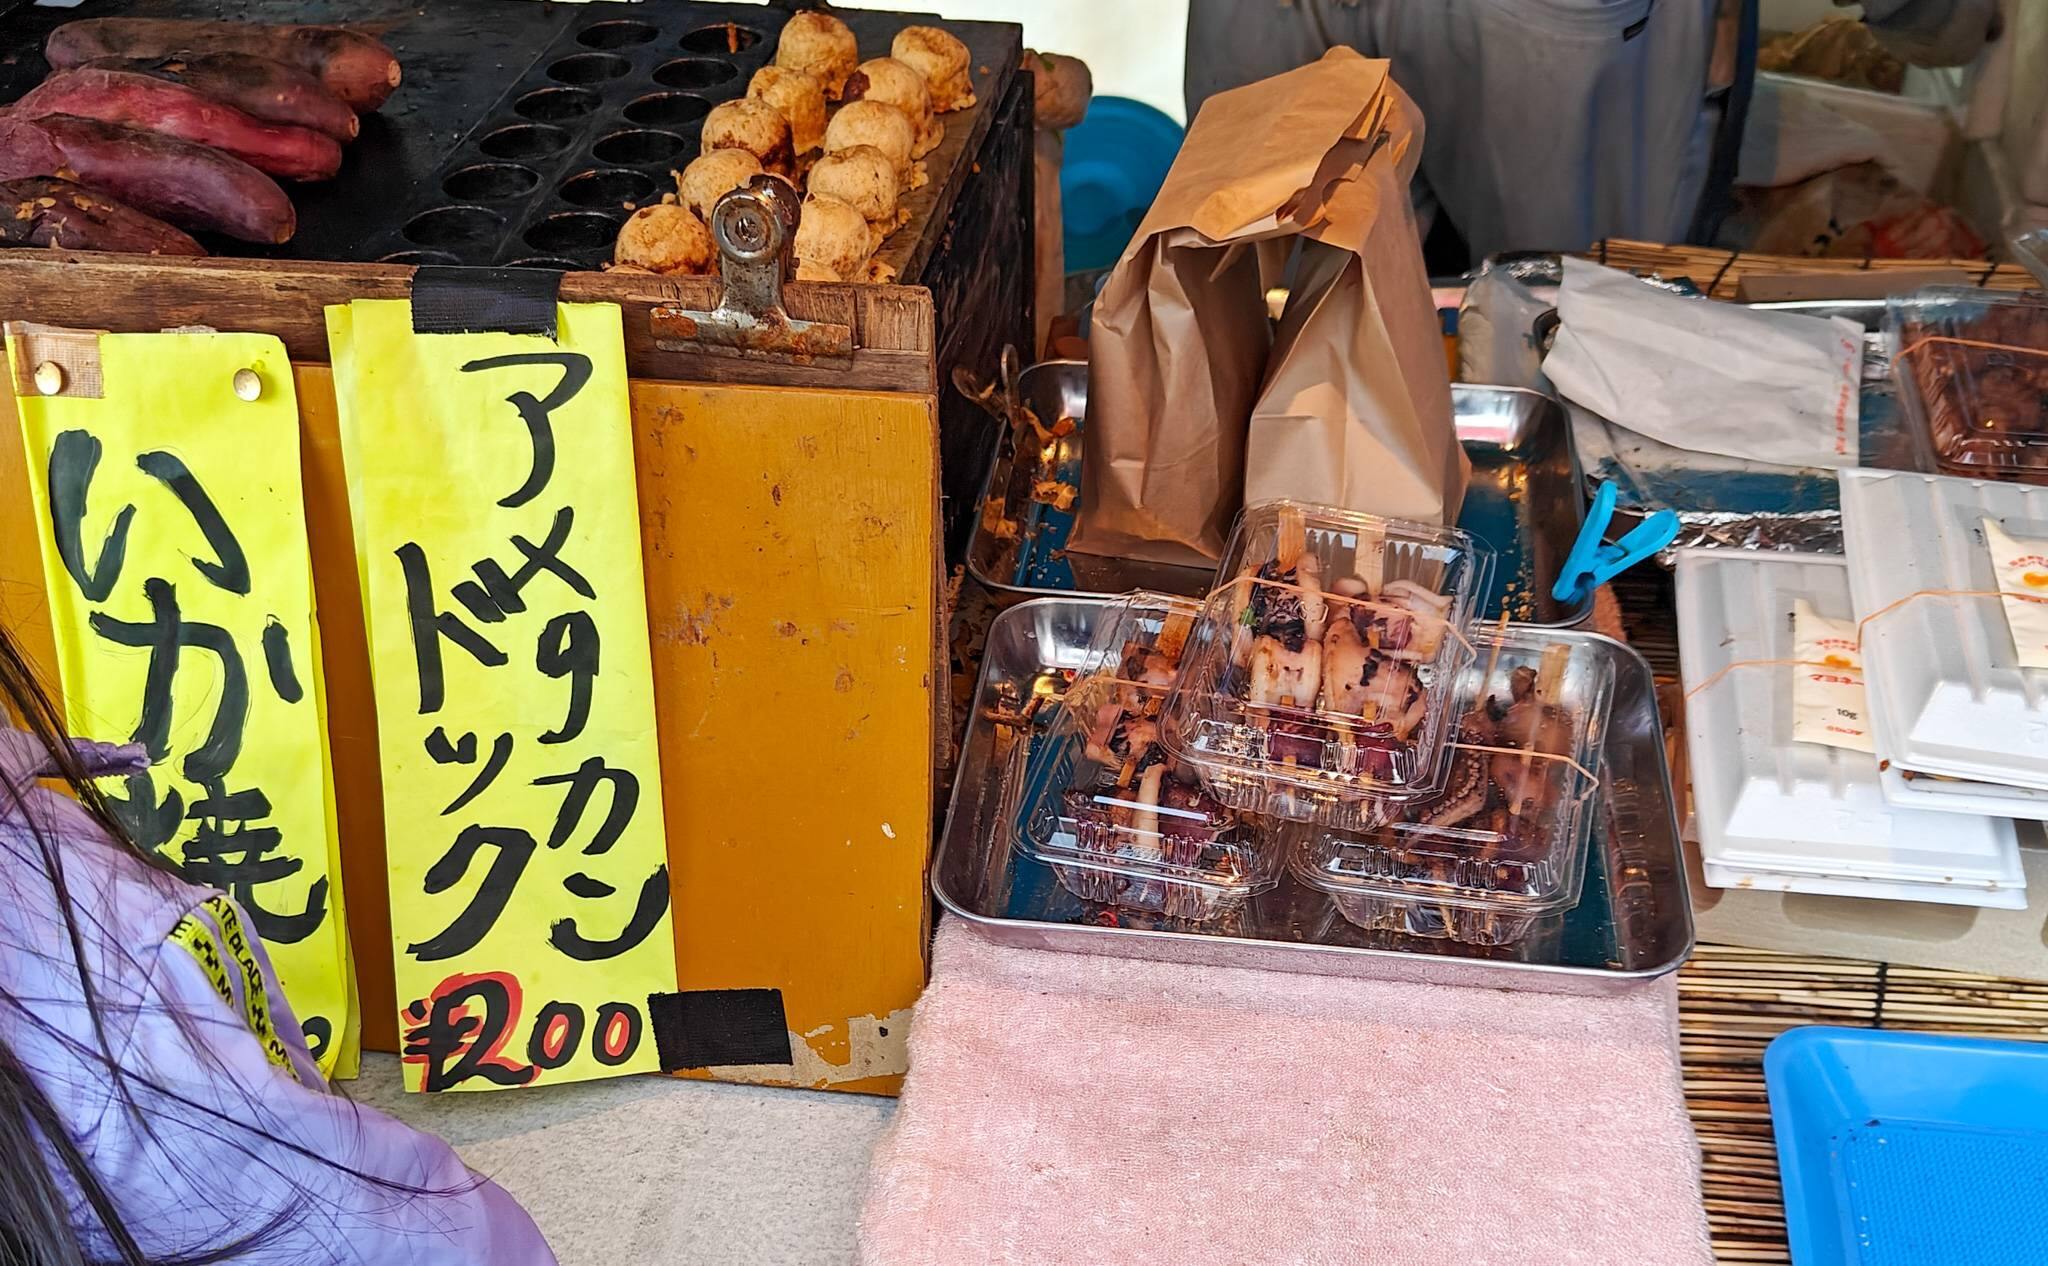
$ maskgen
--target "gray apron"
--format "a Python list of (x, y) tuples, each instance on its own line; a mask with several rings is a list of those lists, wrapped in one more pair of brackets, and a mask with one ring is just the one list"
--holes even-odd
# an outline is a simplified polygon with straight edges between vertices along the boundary
[(1670, 243), (1683, 240), (1704, 189), (1719, 107), (1709, 103), (1709, 69), (1720, 0), (1190, 0), (1185, 90), (1190, 114), (1210, 95), (1305, 64), (1340, 43), (1391, 61), (1395, 79), (1422, 107), (1426, 142), (1415, 193), (1421, 216), (1440, 206), (1478, 257), (1510, 250), (1576, 250), (1609, 235)]

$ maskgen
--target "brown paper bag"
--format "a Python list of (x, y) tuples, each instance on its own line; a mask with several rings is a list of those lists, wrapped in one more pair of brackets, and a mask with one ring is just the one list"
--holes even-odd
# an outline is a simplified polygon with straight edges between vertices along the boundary
[[(1427, 522), (1455, 521), (1470, 469), (1455, 435), (1442, 341), (1406, 189), (1421, 154), (1421, 118), (1382, 62), (1339, 47), (1308, 66), (1210, 98), (1202, 107), (1153, 205), (1097, 299), (1091, 324), (1091, 384), (1080, 519), (1069, 549), (1193, 565), (1215, 561), (1240, 504), (1283, 496)], [(1297, 244), (1289, 302), (1276, 330), (1267, 313), (1266, 286)]]

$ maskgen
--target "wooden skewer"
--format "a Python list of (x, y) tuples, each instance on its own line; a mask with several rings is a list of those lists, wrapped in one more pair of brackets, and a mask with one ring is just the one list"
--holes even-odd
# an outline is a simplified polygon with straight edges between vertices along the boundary
[(1283, 574), (1293, 571), (1306, 547), (1306, 520), (1298, 507), (1287, 505), (1281, 507), (1278, 512), (1276, 531), (1275, 557), (1278, 570)]
[(1170, 659), (1177, 661), (1181, 656), (1187, 639), (1192, 629), (1193, 617), (1185, 612), (1175, 612), (1166, 616), (1155, 644), (1157, 649)]
[(1562, 691), (1563, 678), (1569, 662), (1570, 647), (1562, 642), (1546, 647), (1541, 658), (1534, 692), (1538, 702), (1547, 705), (1555, 705)]
[[(1519, 780), (1525, 787), (1531, 769), (1537, 734), (1542, 730), (1541, 720), (1544, 711), (1553, 706), (1562, 693), (1563, 680), (1569, 661), (1571, 651), (1568, 645), (1557, 643), (1544, 648), (1532, 694), (1537, 711), (1538, 721), (1531, 729), (1523, 744)], [(1522, 801), (1509, 806), (1509, 812), (1518, 816), (1524, 806)]]
[(1385, 582), (1385, 574), (1387, 542), (1384, 530), (1375, 524), (1359, 528), (1354, 552), (1354, 575), (1367, 586), (1368, 595), (1378, 598)]
[(1508, 618), (1505, 610), (1497, 623), (1493, 641), (1485, 671), (1481, 678), (1483, 691), (1490, 691), (1503, 647)]

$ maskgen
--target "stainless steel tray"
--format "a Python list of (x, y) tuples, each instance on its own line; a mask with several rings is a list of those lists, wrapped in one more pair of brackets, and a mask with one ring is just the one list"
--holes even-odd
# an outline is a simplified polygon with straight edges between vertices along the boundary
[(1578, 603), (1562, 604), (1551, 596), (1552, 587), (1583, 525), (1586, 505), (1582, 477), (1567, 414), (1553, 397), (1528, 389), (1457, 384), (1452, 387), (1457, 433), (1472, 463), (1472, 475), (1458, 525), (1496, 551), (1495, 588), (1484, 617), (1552, 628), (1576, 627), (1590, 618), (1594, 600), (1590, 593)]
[[(1485, 617), (1555, 627), (1577, 626), (1590, 615), (1593, 600), (1561, 605), (1549, 593), (1584, 519), (1584, 493), (1568, 419), (1556, 401), (1540, 393), (1514, 388), (1457, 385), (1453, 388), (1457, 430), (1474, 468), (1459, 525), (1495, 549), (1497, 582)], [(1009, 443), (1003, 443), (990, 472), (966, 558), (968, 573), (1000, 603), (1011, 604), (1036, 597), (1117, 594), (1140, 588), (1196, 596), (1208, 592), (1211, 571), (1065, 552), (1064, 546), (1073, 515), (1030, 505), (1035, 470), (1012, 462)], [(1086, 363), (1055, 360), (1030, 367), (1020, 377), (1020, 394), (1044, 420), (1065, 416), (1080, 420), (1085, 449)], [(1058, 476), (1078, 485), (1079, 450)]]
[[(965, 561), (969, 574), (1001, 604), (1010, 605), (1030, 598), (1074, 594), (1119, 594), (1139, 589), (1195, 596), (1206, 594), (1214, 571), (1063, 551), (1073, 516), (1041, 505), (1033, 512), (1032, 493), (1036, 473), (1031, 463), (1014, 463), (1011, 436), (1001, 442), (984, 486)], [(1081, 424), (1071, 456), (1055, 474), (1078, 490), (1086, 430), (1088, 363), (1080, 360), (1052, 360), (1029, 366), (1018, 377), (1018, 395), (1046, 425), (1065, 416)]]
[(1620, 643), (1579, 631), (1557, 632), (1611, 659), (1616, 680), (1605, 755), (1606, 786), (1597, 810), (1592, 859), (1580, 905), (1541, 934), (1506, 952), (1362, 932), (1340, 919), (1325, 895), (1290, 881), (1252, 901), (1236, 925), (1195, 930), (1083, 903), (1060, 888), (1044, 865), (1016, 854), (1008, 845), (1018, 771), (1034, 734), (1084, 656), (1103, 598), (1064, 596), (1026, 601), (997, 615), (991, 627), (948, 816), (933, 860), (932, 885), (939, 902), (981, 936), (1005, 944), (1198, 964), (1567, 993), (1613, 992), (1676, 969), (1692, 951), (1693, 925), (1651, 672), (1639, 655)]

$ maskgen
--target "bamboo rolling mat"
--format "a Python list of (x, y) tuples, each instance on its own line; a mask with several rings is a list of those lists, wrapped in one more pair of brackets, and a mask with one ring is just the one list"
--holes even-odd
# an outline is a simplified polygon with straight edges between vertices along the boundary
[(1954, 267), (1969, 275), (1975, 284), (1994, 289), (2015, 290), (2038, 288), (2038, 283), (2021, 267), (1974, 259), (1910, 260), (1898, 259), (1859, 260), (1758, 254), (1716, 248), (1680, 245), (1665, 245), (1621, 239), (1608, 239), (1594, 244), (1583, 256), (1609, 266), (1632, 271), (1654, 271), (1666, 277), (1687, 276), (1711, 298), (1733, 300), (1744, 274), (1821, 273), (1876, 271), (1918, 271), (1933, 267)]
[[(1839, 958), (1807, 957), (1703, 943), (1679, 974), (1681, 1059), (1687, 1102), (1702, 1149), (1702, 1187), (1717, 1259), (1722, 1263), (1789, 1263), (1777, 1161), (1762, 1068), (1763, 1049), (1781, 1032), (1807, 1024), (1906, 1029), (1971, 1036), (2048, 1041), (2048, 984)], [(1593, 629), (1628, 641), (1659, 670), (1661, 696), (1676, 690), (1677, 645), (1670, 576), (1658, 567), (1635, 567), (1596, 595)], [(1661, 697), (1667, 726), (1676, 721), (1675, 699)], [(1683, 793), (1682, 755), (1674, 755), (1673, 772)]]
[(1703, 1152), (1703, 1192), (1718, 1261), (1725, 1263), (1789, 1263), (1775, 1152), (1761, 1064), (1764, 1048), (1779, 1032), (1803, 1024), (1902, 1029), (2018, 1040), (2048, 1040), (2048, 985), (1850, 960), (1798, 957), (1721, 945), (1701, 945), (1680, 973), (1680, 1036), (1686, 1096)]

